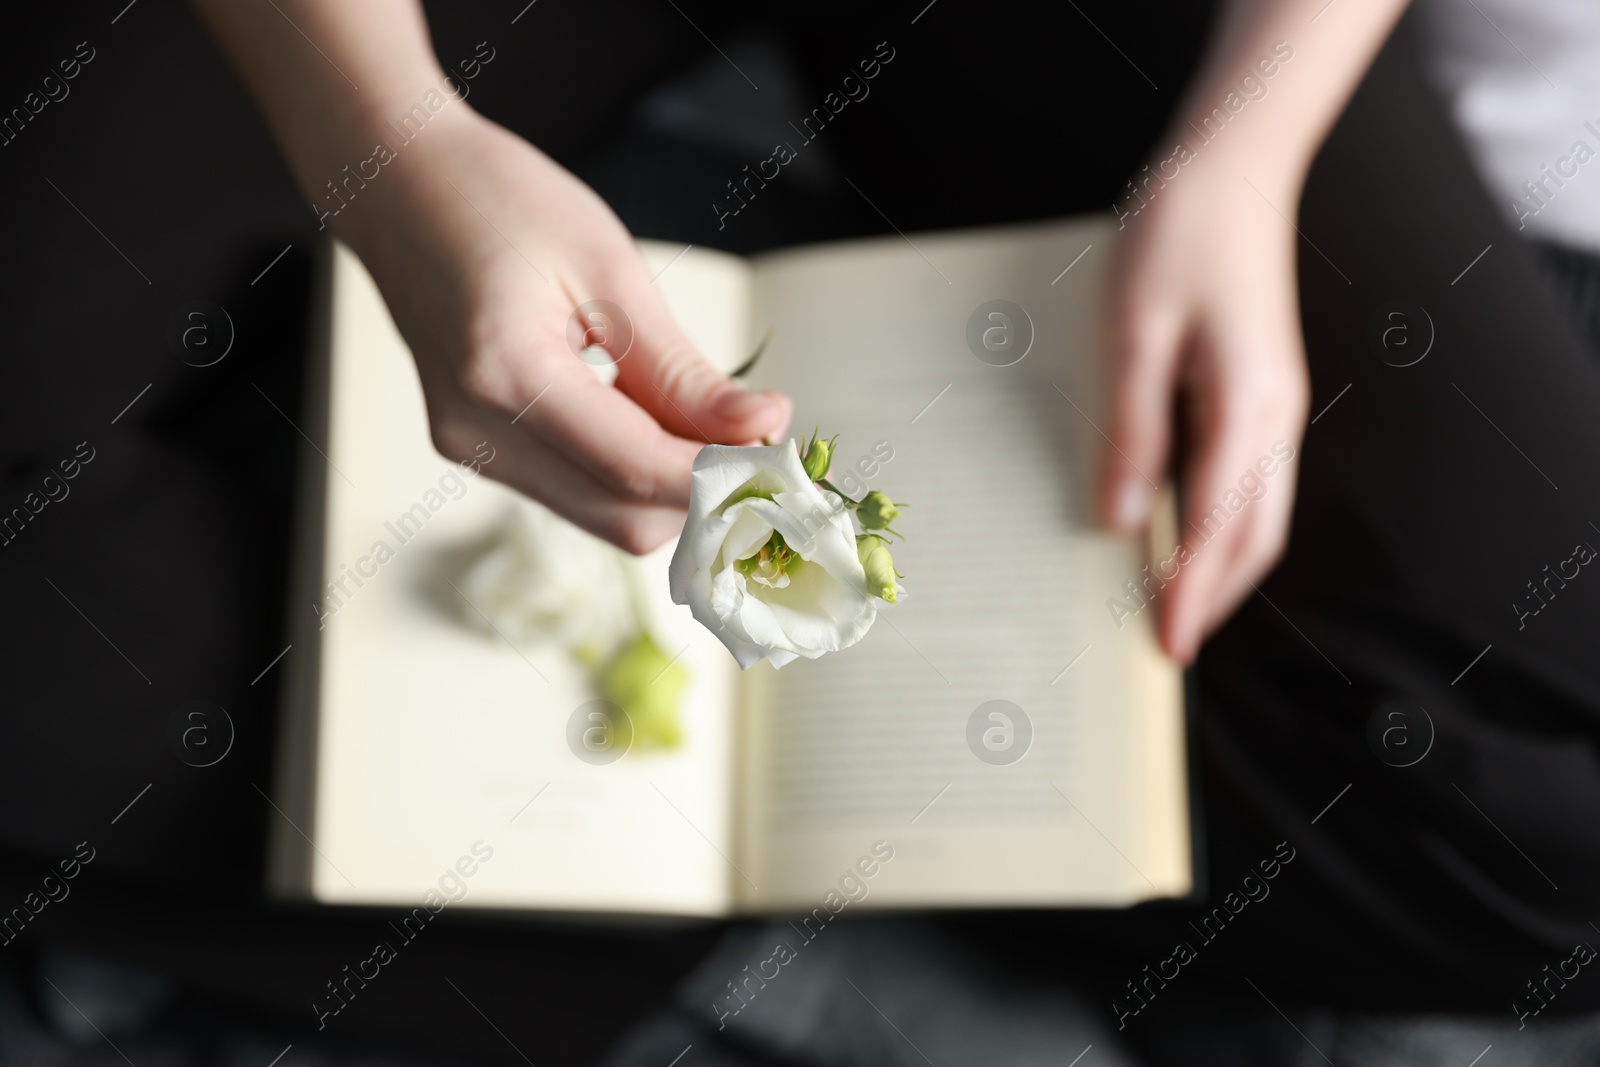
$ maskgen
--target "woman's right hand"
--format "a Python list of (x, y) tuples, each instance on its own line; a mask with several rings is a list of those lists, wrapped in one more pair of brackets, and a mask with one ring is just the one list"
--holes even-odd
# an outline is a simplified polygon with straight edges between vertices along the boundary
[(1223, 623), (1275, 563), (1287, 545), (1296, 469), (1278, 470), (1297, 451), (1308, 413), (1309, 387), (1296, 284), (1298, 203), (1312, 160), (1362, 74), (1404, 8), (1407, 0), (1382, 0), (1308, 19), (1298, 0), (1225, 0), (1204, 57), (1151, 161), (1119, 212), (1125, 227), (1110, 282), (1106, 343), (1112, 362), (1113, 411), (1100, 479), (1101, 514), (1108, 526), (1131, 533), (1146, 525), (1152, 492), (1168, 467), (1174, 409), (1180, 402), (1187, 408), (1187, 462), (1178, 475), (1184, 501), (1174, 575), (1155, 560), (1151, 569), (1165, 582), (1160, 594), (1158, 635), (1168, 654), (1185, 663), (1194, 659), (1205, 636)]
[[(1187, 409), (1188, 461), (1177, 473), (1181, 490), (1178, 544), (1156, 546), (1170, 561), (1150, 566), (1161, 581), (1157, 633), (1166, 652), (1182, 663), (1192, 662), (1204, 637), (1223, 623), (1277, 561), (1286, 546), (1299, 465), (1287, 461), (1298, 453), (1306, 421), (1309, 387), (1296, 290), (1295, 230), (1276, 214), (1275, 203), (1291, 214), (1298, 204), (1299, 184), (1294, 176), (1271, 181), (1261, 166), (1250, 184), (1231, 166), (1196, 167), (1161, 190), (1136, 216), (1128, 216), (1109, 282), (1107, 337), (1114, 397), (1100, 484), (1102, 513), (1108, 525), (1133, 534), (1150, 520), (1151, 493), (1172, 457), (1171, 422), (1180, 404)], [(1223, 507), (1231, 499), (1249, 506)]]
[[(364, 259), (417, 361), (435, 445), (448, 459), (467, 459), (485, 439), (496, 451), (485, 472), (625, 550), (641, 554), (678, 535), (683, 525), (693, 459), (705, 442), (745, 444), (786, 430), (791, 403), (778, 393), (752, 393), (710, 365), (676, 323), (625, 227), (595, 193), (531, 144), (453, 101), (359, 192), (334, 227)], [(633, 329), (631, 346), (619, 353), (615, 385), (603, 384), (569, 344), (569, 325), (581, 304), (604, 299), (622, 308)], [(618, 335), (585, 334), (597, 343), (618, 343)]]

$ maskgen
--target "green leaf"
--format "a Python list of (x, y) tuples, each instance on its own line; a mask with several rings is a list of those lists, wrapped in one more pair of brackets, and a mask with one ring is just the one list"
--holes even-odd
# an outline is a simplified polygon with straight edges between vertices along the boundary
[(743, 377), (753, 370), (766, 349), (773, 335), (773, 331), (770, 327), (749, 358), (739, 367), (730, 373), (730, 377), (738, 379)]

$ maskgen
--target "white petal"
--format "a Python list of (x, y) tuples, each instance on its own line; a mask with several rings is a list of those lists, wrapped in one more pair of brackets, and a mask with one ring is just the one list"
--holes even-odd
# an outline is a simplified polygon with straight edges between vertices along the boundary
[(788, 646), (805, 654), (839, 650), (858, 642), (870, 628), (876, 616), (876, 601), (838, 580), (817, 564), (805, 563), (790, 566), (791, 584), (783, 589), (761, 589), (755, 596), (770, 612), (774, 621), (787, 638)]
[(691, 499), (687, 524), (692, 527), (709, 515), (724, 507), (729, 497), (748, 483), (756, 481), (759, 487), (769, 492), (789, 490), (810, 484), (793, 441), (768, 446), (750, 447), (715, 445), (706, 445), (696, 457), (691, 477)]
[(757, 553), (770, 538), (774, 528), (767, 515), (760, 509), (752, 506), (771, 502), (754, 498), (734, 505), (724, 516), (732, 520), (728, 530), (722, 541), (722, 557), (724, 566), (736, 560), (746, 558)]
[(764, 599), (758, 596), (750, 596), (740, 603), (736, 619), (730, 621), (730, 625), (737, 625), (751, 641), (769, 649), (781, 649), (789, 651), (800, 651), (793, 643)]
[[(673, 558), (669, 578), (674, 602), (689, 604), (694, 617), (717, 635), (744, 669), (765, 658), (779, 668), (799, 657), (813, 658), (858, 642), (875, 620), (878, 602), (865, 594), (865, 576), (856, 553), (854, 527), (837, 494), (817, 488), (806, 475), (795, 442), (757, 448), (707, 445), (695, 459), (688, 521)], [(790, 562), (787, 585), (779, 587), (750, 582), (733, 564), (758, 552), (776, 529), (799, 558)], [(738, 496), (751, 488), (771, 496)]]
[(770, 650), (767, 654), (767, 658), (772, 664), (774, 668), (779, 669), (798, 658), (794, 653), (782, 650)]

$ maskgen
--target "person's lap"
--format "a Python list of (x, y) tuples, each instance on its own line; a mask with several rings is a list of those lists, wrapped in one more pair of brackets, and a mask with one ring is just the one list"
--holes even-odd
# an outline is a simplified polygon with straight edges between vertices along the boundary
[[(1593, 412), (1600, 411), (1600, 364), (1543, 286), (1534, 260), (1483, 192), (1440, 104), (1427, 93), (1399, 41), (1381, 58), (1317, 162), (1301, 212), (1301, 292), (1314, 395), (1290, 548), (1281, 566), (1208, 647), (1198, 668), (1203, 702), (1198, 740), (1206, 767), (1217, 890), (1234, 882), (1272, 841), (1290, 840), (1304, 864), (1278, 887), (1284, 907), (1261, 907), (1237, 948), (1239, 964), (1260, 969), (1280, 960), (1285, 995), (1338, 995), (1350, 1002), (1504, 1008), (1546, 964), (1555, 965), (1588, 937), (1600, 886), (1600, 840), (1582, 818), (1600, 799), (1594, 744), (1600, 720), (1600, 588), (1555, 578), (1547, 612), (1531, 591), (1585, 543), (1600, 543), (1587, 509), (1600, 485)], [(1573, 987), (1563, 1008), (1600, 1004), (1600, 991)], [(1381, 347), (1385, 329), (1403, 323), (1409, 344)]]
[[(1445, 113), (1407, 59), (1403, 35), (1386, 50), (1317, 160), (1299, 218), (1302, 307), (1314, 390), (1290, 545), (1280, 567), (1204, 647), (1196, 670), (1200, 704), (1196, 727), (1211, 892), (1194, 908), (959, 922), (986, 939), (997, 921), (1017, 934), (1016, 956), (1048, 967), (1064, 943), (1093, 943), (1099, 964), (1090, 977), (1109, 1013), (1138, 1010), (1156, 1028), (1181, 1000), (1309, 1001), (1392, 1010), (1506, 1011), (1513, 1000), (1539, 1008), (1526, 989), (1593, 935), (1600, 843), (1583, 817), (1600, 799), (1594, 748), (1600, 705), (1600, 668), (1591, 652), (1600, 633), (1600, 589), (1555, 579), (1548, 609), (1520, 618), (1512, 603), (1540, 608), (1527, 582), (1542, 582), (1583, 543), (1600, 544), (1586, 508), (1599, 484), (1593, 411), (1600, 410), (1600, 355), (1585, 350), (1570, 314), (1543, 287), (1535, 258), (1489, 202)], [(1197, 927), (1282, 841), (1297, 855), (1260, 905), (1237, 906), (1238, 925)], [(1167, 972), (1178, 942), (1197, 948), (1204, 977), (1149, 984), (1146, 966)], [(1593, 1009), (1600, 992), (1572, 982), (1551, 1010)]]

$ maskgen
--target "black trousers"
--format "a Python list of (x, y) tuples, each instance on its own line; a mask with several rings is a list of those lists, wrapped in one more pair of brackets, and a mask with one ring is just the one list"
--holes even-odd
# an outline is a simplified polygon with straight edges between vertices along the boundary
[[(1382, 57), (1317, 161), (1299, 218), (1301, 298), (1315, 395), (1289, 552), (1281, 566), (1201, 654), (1196, 735), (1211, 897), (1201, 906), (1143, 908), (1129, 914), (968, 916), (950, 921), (1024, 966), (1074, 961), (1085, 983), (1116, 999), (1285, 840), (1297, 858), (1203, 953), (1211, 978), (1165, 996), (1252, 995), (1244, 977), (1278, 996), (1395, 1008), (1504, 1009), (1600, 922), (1597, 840), (1600, 588), (1573, 546), (1600, 542), (1599, 372), (1520, 240), (1483, 192), (1446, 117), (1399, 40)], [(306, 1004), (344, 964), (365, 955), (385, 915), (284, 912), (259, 898), (276, 691), (293, 470), (308, 261), (316, 227), (238, 86), (183, 7), (147, 0), (14, 16), (29, 27), (1, 41), (0, 90), (31, 115), (0, 149), (6, 239), (0, 402), (0, 512), (53, 496), (0, 550), (5, 713), (0, 719), (0, 910), (10, 910), (84, 840), (96, 850), (67, 899), (47, 906), (5, 952), (68, 944), (144, 961), (251, 1011), (314, 1021)], [(1206, 12), (1085, 4), (1057, 24), (1023, 5), (941, 3), (896, 4), (870, 15), (822, 6), (764, 16), (818, 99), (881, 39), (897, 48), (896, 64), (826, 133), (837, 164), (904, 231), (1105, 209), (1154, 136), (1194, 60)], [(724, 231), (709, 206), (742, 160), (711, 144), (666, 143), (634, 121), (634, 100), (660, 81), (757, 20), (729, 7), (542, 2), (511, 21), (523, 5), (435, 4), (435, 41), (446, 63), (487, 39), (498, 58), (474, 84), (472, 102), (594, 181), (638, 233), (743, 249), (884, 230), (884, 220), (842, 181), (774, 192)], [(704, 951), (716, 929), (613, 933), (537, 924), (503, 927), (456, 915), (334, 1023), (342, 1031), (507, 1058), (505, 1044), (441, 980), (446, 974), (538, 1062), (583, 1062)], [(225, 706), (237, 735), (225, 760), (198, 768), (176, 758), (169, 735), (191, 699)], [(197, 299), (228, 310), (233, 348), (208, 368), (172, 344)], [(83, 40), (93, 52), (64, 96), (32, 114), (27, 93)], [(1426, 357), (1409, 366), (1379, 339), (1397, 308)], [(1600, 986), (1575, 979), (1550, 1002), (1552, 1012), (1600, 1004)], [(60, 464), (93, 453), (67, 483)]]

